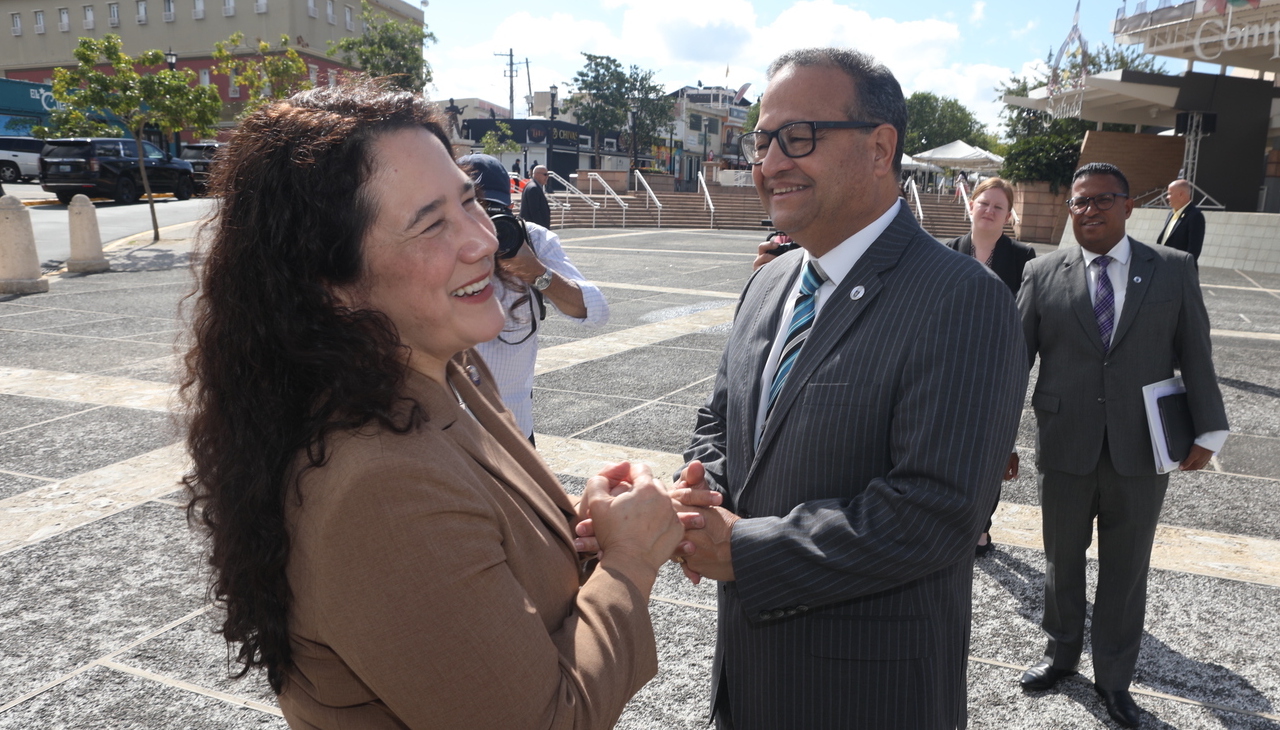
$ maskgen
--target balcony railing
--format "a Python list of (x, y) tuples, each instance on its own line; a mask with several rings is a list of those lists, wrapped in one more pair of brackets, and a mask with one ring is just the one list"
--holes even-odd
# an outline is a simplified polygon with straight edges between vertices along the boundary
[(348, 19), (345, 23), (346, 30), (350, 31), (354, 31), (355, 24), (353, 20)]
[(193, 9), (192, 16), (194, 20), (202, 20), (205, 16), (205, 12), (203, 7)]
[(69, 21), (59, 21), (58, 27), (61, 32), (69, 32), (70, 25)]
[(260, 14), (266, 14), (268, 10), (268, 5), (266, 1), (255, 2), (255, 13)]
[(327, 20), (329, 24), (336, 25), (336, 16), (330, 12), (327, 16)]
[(318, 18), (318, 12), (315, 7), (308, 7), (307, 12), (308, 16), (312, 18)]
[(113, 18), (109, 18), (108, 21), (109, 27), (114, 28), (119, 27), (120, 23), (118, 16)]
[(82, 24), (84, 30), (93, 30), (95, 27), (95, 23), (94, 19), (85, 19)]
[(163, 20), (167, 23), (171, 23), (175, 21), (175, 11), (164, 11), (163, 14)]
[(11, 27), (12, 35), (17, 36), (22, 36), (22, 29), (19, 27)]
[(37, 24), (33, 26), (34, 33), (39, 34), (45, 34), (45, 26), (42, 24)]
[(141, 14), (136, 16), (136, 23), (139, 25), (143, 25), (147, 24), (148, 20), (146, 15)]
[(231, 17), (235, 15), (235, 5), (224, 5), (222, 11), (222, 15), (225, 17)]

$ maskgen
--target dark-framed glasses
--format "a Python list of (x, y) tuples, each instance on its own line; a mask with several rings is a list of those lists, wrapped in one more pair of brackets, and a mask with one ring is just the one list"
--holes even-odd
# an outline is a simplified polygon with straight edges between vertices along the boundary
[(817, 129), (865, 129), (879, 127), (883, 123), (860, 121), (797, 121), (785, 125), (773, 131), (759, 130), (743, 134), (739, 139), (742, 155), (749, 164), (757, 165), (762, 162), (768, 151), (771, 141), (776, 139), (783, 154), (790, 158), (799, 158), (811, 154), (816, 147)]
[(1094, 196), (1080, 196), (1071, 198), (1066, 201), (1066, 204), (1071, 211), (1078, 214), (1085, 212), (1091, 204), (1097, 211), (1106, 211), (1112, 208), (1118, 198), (1128, 198), (1130, 195), (1118, 193), (1106, 193)]

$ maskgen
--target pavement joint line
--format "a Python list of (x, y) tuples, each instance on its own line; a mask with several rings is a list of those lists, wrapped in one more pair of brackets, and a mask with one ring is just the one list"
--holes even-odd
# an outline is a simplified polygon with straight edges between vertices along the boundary
[(1265, 288), (1260, 285), (1249, 287), (1233, 285), (1217, 284), (1211, 284), (1201, 283), (1201, 288), (1211, 288), (1258, 292), (1272, 294), (1280, 293), (1280, 290)]
[(740, 297), (740, 293), (733, 293), (710, 290), (693, 290), (685, 288), (647, 285), (626, 283), (592, 281), (591, 283), (598, 287), (672, 294), (679, 294), (730, 299), (736, 300)]
[(0, 555), (4, 555), (83, 526), (115, 515), (181, 488), (181, 478), (189, 466), (184, 442), (177, 442), (98, 469), (24, 491), (0, 501)]
[(30, 474), (8, 470), (0, 469), (0, 474), (5, 474), (20, 477), (34, 479), (49, 483), (60, 481), (59, 479)]
[(1217, 337), (1230, 337), (1248, 339), (1253, 339), (1271, 341), (1280, 341), (1280, 333), (1249, 332), (1215, 329), (1210, 329), (1210, 335)]
[[(1211, 709), (1273, 720), (1280, 720), (1280, 715), (1254, 711), (1198, 700), (1139, 687), (1131, 687), (1130, 691), (1134, 694)], [(714, 612), (718, 610), (716, 607), (683, 600), (651, 595), (651, 601)], [(1029, 667), (970, 654), (967, 658), (972, 662), (1023, 672)], [(1077, 681), (1093, 684), (1092, 682), (1080, 675)]]
[(172, 678), (112, 660), (98, 660), (95, 664), (162, 684), (239, 706), (280, 717), (284, 717), (280, 709), (254, 700), (207, 688), (188, 682)]
[(568, 437), (572, 439), (577, 438), (583, 434), (607, 424), (647, 406), (657, 404), (696, 409), (696, 406), (689, 406), (684, 404), (668, 403), (661, 400), (714, 378), (714, 376), (709, 376), (700, 380), (665, 394), (656, 398), (645, 401), (592, 425), (582, 429)]
[(589, 251), (609, 251), (652, 254), (659, 253), (678, 254), (688, 256), (724, 256), (747, 257), (754, 258), (759, 254), (755, 253), (725, 252), (698, 250), (674, 249), (633, 248), (613, 247), (577, 246), (569, 244), (565, 244), (561, 247), (567, 249)]
[[(1130, 687), (1130, 692), (1134, 694), (1212, 709), (1273, 720), (1280, 720), (1280, 715), (1275, 715), (1198, 700), (1138, 687)], [(1021, 665), (977, 656), (969, 654), (968, 661), (1022, 672), (1030, 667), (1027, 665)], [(1065, 680), (1084, 684), (1093, 685), (1093, 682), (1082, 674), (1078, 674)]]
[[(645, 230), (623, 233), (586, 236), (580, 237), (561, 237), (562, 242), (577, 241), (588, 241), (640, 236), (644, 235), (667, 234), (677, 233), (682, 234), (694, 232), (694, 229), (645, 229)], [(562, 231), (573, 230), (590, 230), (588, 229), (575, 229), (562, 229)]]
[(36, 427), (88, 413), (108, 407), (100, 404), (98, 405), (92, 405), (88, 408), (59, 416), (28, 424), (4, 431), (0, 431), (0, 436), (7, 436), (27, 429)]
[(1238, 274), (1247, 280), (1257, 288), (1266, 291), (1278, 299), (1280, 299), (1280, 294), (1272, 290), (1266, 290), (1254, 279), (1244, 272), (1238, 269), (1232, 269)]
[(735, 309), (729, 305), (694, 312), (659, 322), (637, 326), (542, 349), (538, 353), (534, 375), (539, 375), (635, 349), (732, 321)]
[[(115, 337), (104, 337), (53, 331), (55, 330), (35, 330), (0, 327), (0, 332), (5, 332), (46, 335), (111, 342), (125, 342), (139, 344), (157, 345), (167, 347), (172, 346), (167, 343), (159, 343)], [(87, 322), (69, 326), (77, 326), (101, 323), (99, 322)], [(143, 336), (157, 333), (147, 333)]]
[(95, 667), (100, 666), (99, 662), (112, 660), (117, 656), (138, 646), (209, 611), (214, 604), (208, 604), (187, 614), (100, 658), (90, 661), (63, 675), (1, 706), (0, 714), (65, 682)]
[(83, 374), (16, 368), (0, 368), (0, 393), (22, 396), (166, 412), (172, 412), (177, 389), (170, 384), (113, 376)]

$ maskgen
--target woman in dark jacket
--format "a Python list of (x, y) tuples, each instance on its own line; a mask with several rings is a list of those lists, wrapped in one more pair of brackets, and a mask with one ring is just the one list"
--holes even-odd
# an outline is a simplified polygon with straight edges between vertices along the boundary
[[(976, 186), (969, 202), (971, 226), (970, 233), (947, 241), (946, 245), (963, 254), (973, 256), (1000, 277), (1016, 297), (1019, 289), (1025, 264), (1036, 255), (1034, 249), (1005, 235), (1003, 229), (1012, 216), (1013, 188), (1006, 180), (997, 177), (986, 179)], [(976, 548), (976, 554), (980, 557), (987, 554), (993, 547), (989, 533), (992, 524), (989, 518)], [(1018, 456), (1016, 450), (1011, 456), (1004, 479), (1009, 480), (1018, 477)], [(991, 507), (993, 516), (998, 502)]]

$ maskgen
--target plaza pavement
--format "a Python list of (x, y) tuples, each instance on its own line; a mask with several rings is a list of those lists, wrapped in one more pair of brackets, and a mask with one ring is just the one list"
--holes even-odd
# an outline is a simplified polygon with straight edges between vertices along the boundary
[[(157, 246), (121, 241), (109, 251), (112, 273), (54, 278), (48, 293), (0, 300), (0, 728), (285, 727), (262, 677), (228, 680), (226, 645), (209, 631), (219, 615), (207, 600), (201, 536), (186, 526), (177, 481), (184, 467), (173, 387), (182, 337), (179, 303), (192, 289), (190, 226), (178, 226)], [(1173, 475), (1153, 558), (1147, 626), (1134, 689), (1148, 728), (1280, 728), (1280, 388), (1280, 276), (1211, 269), (1202, 272), (1220, 378), (1234, 434), (1209, 471)], [(630, 230), (562, 231), (569, 255), (611, 300), (611, 321), (599, 330), (583, 330), (553, 316), (546, 323), (534, 397), (539, 448), (572, 491), (605, 460), (643, 459), (665, 474), (677, 467), (698, 407), (710, 389), (737, 293), (748, 275), (756, 237), (746, 232)], [(971, 728), (1099, 728), (1112, 726), (1087, 681), (1090, 666), (1052, 692), (1026, 696), (1016, 685), (1022, 668), (1037, 659), (1044, 645), (1038, 627), (1044, 566), (1032, 464), (1033, 426), (1027, 409), (1018, 439), (1025, 476), (1007, 485), (993, 532), (999, 550), (975, 563), (973, 637), (968, 668)], [(651, 607), (658, 639), (661, 673), (628, 706), (619, 728), (705, 728), (715, 604), (713, 585), (691, 586), (669, 565), (654, 590)]]

